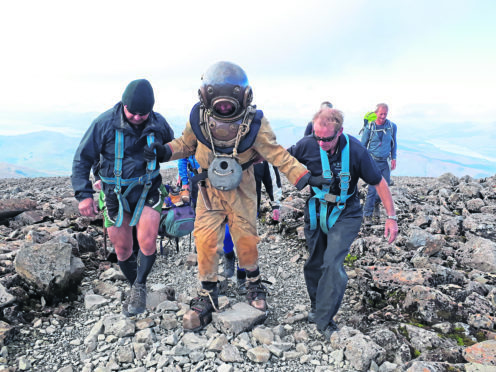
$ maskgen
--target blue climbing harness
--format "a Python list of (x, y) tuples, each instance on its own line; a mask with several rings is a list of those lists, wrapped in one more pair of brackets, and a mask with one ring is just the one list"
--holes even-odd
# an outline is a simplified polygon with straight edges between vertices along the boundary
[[(138, 223), (143, 209), (146, 198), (152, 184), (152, 180), (159, 175), (159, 169), (156, 170), (156, 160), (150, 161), (147, 164), (146, 174), (142, 176), (128, 179), (122, 179), (122, 160), (124, 156), (124, 136), (122, 130), (116, 130), (115, 145), (115, 150), (114, 177), (104, 177), (100, 175), (102, 182), (113, 185), (115, 185), (114, 191), (117, 197), (119, 204), (119, 208), (117, 217), (114, 226), (119, 227), (122, 225), (124, 212), (125, 211), (131, 214), (129, 204), (126, 198), (132, 189), (138, 185), (144, 185), (141, 195), (136, 207), (131, 221), (129, 225), (134, 226)], [(147, 134), (147, 143), (149, 147), (154, 141), (154, 133)], [(126, 192), (121, 193), (121, 187), (127, 186)]]
[[(316, 199), (320, 201), (320, 226), (323, 232), (327, 234), (329, 230), (333, 226), (346, 205), (346, 200), (355, 193), (348, 195), (349, 184), (351, 179), (349, 171), (349, 141), (348, 137), (345, 133), (346, 144), (342, 150), (341, 159), (342, 167), (341, 171), (338, 175), (340, 179), (340, 195), (329, 194), (330, 185), (325, 185), (320, 189), (316, 187), (312, 187), (315, 194), (309, 201), (310, 229), (314, 231), (317, 227)], [(327, 152), (320, 148), (321, 161), (324, 178), (330, 181), (332, 178), (332, 174), (328, 157)], [(326, 222), (328, 207), (328, 203), (336, 203)]]

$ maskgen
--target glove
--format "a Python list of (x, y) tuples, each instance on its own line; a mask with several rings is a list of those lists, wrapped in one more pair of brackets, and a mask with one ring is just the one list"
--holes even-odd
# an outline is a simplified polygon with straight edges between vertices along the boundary
[(310, 176), (310, 178), (308, 179), (308, 183), (311, 187), (312, 186), (320, 188), (325, 185), (329, 185), (330, 184), (330, 180), (326, 179), (321, 175), (319, 176)]
[(280, 215), (280, 210), (278, 209), (274, 209), (272, 212), (272, 219), (275, 221), (279, 221)]
[(155, 156), (159, 162), (165, 162), (169, 160), (172, 154), (171, 148), (167, 145), (163, 145), (157, 142), (153, 142), (150, 146), (145, 146), (144, 151), (144, 158), (147, 162), (155, 160)]

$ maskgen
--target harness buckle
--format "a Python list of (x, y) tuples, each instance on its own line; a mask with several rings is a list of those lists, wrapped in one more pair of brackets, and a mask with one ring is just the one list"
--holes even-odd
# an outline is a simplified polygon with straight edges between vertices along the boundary
[(122, 171), (120, 170), (114, 169), (114, 176), (117, 177), (121, 177), (122, 175)]
[(332, 177), (333, 175), (331, 170), (330, 169), (328, 170), (323, 170), (323, 177), (327, 179), (332, 179)]
[(327, 192), (324, 196), (324, 200), (327, 202), (332, 203), (336, 203), (337, 195), (332, 194), (328, 193)]

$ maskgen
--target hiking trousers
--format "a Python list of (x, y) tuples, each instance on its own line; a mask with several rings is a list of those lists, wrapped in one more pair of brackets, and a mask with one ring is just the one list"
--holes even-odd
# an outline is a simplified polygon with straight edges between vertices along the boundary
[(318, 226), (315, 230), (310, 230), (307, 205), (305, 213), (306, 217), (304, 230), (309, 256), (304, 266), (304, 275), (308, 293), (311, 301), (311, 305), (315, 312), (316, 325), (319, 330), (324, 330), (339, 310), (348, 281), (348, 277), (343, 265), (352, 243), (358, 234), (363, 217), (340, 217), (326, 236)]
[[(375, 186), (369, 185), (368, 187), (368, 191), (364, 207), (364, 216), (368, 217), (373, 215), (375, 205), (381, 202), (379, 195), (377, 193)], [(389, 164), (387, 160), (381, 161), (375, 160), (377, 166), (381, 172), (382, 175), (386, 181), (389, 186), (390, 183), (390, 169)]]

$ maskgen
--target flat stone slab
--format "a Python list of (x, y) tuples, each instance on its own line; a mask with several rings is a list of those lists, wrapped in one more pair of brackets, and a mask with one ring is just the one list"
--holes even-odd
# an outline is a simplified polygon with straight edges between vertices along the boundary
[(256, 325), (264, 322), (267, 316), (265, 312), (259, 310), (245, 303), (237, 303), (230, 308), (220, 313), (214, 313), (212, 318), (214, 326), (223, 333), (227, 334), (231, 334), (235, 336), (243, 332), (253, 329)]

